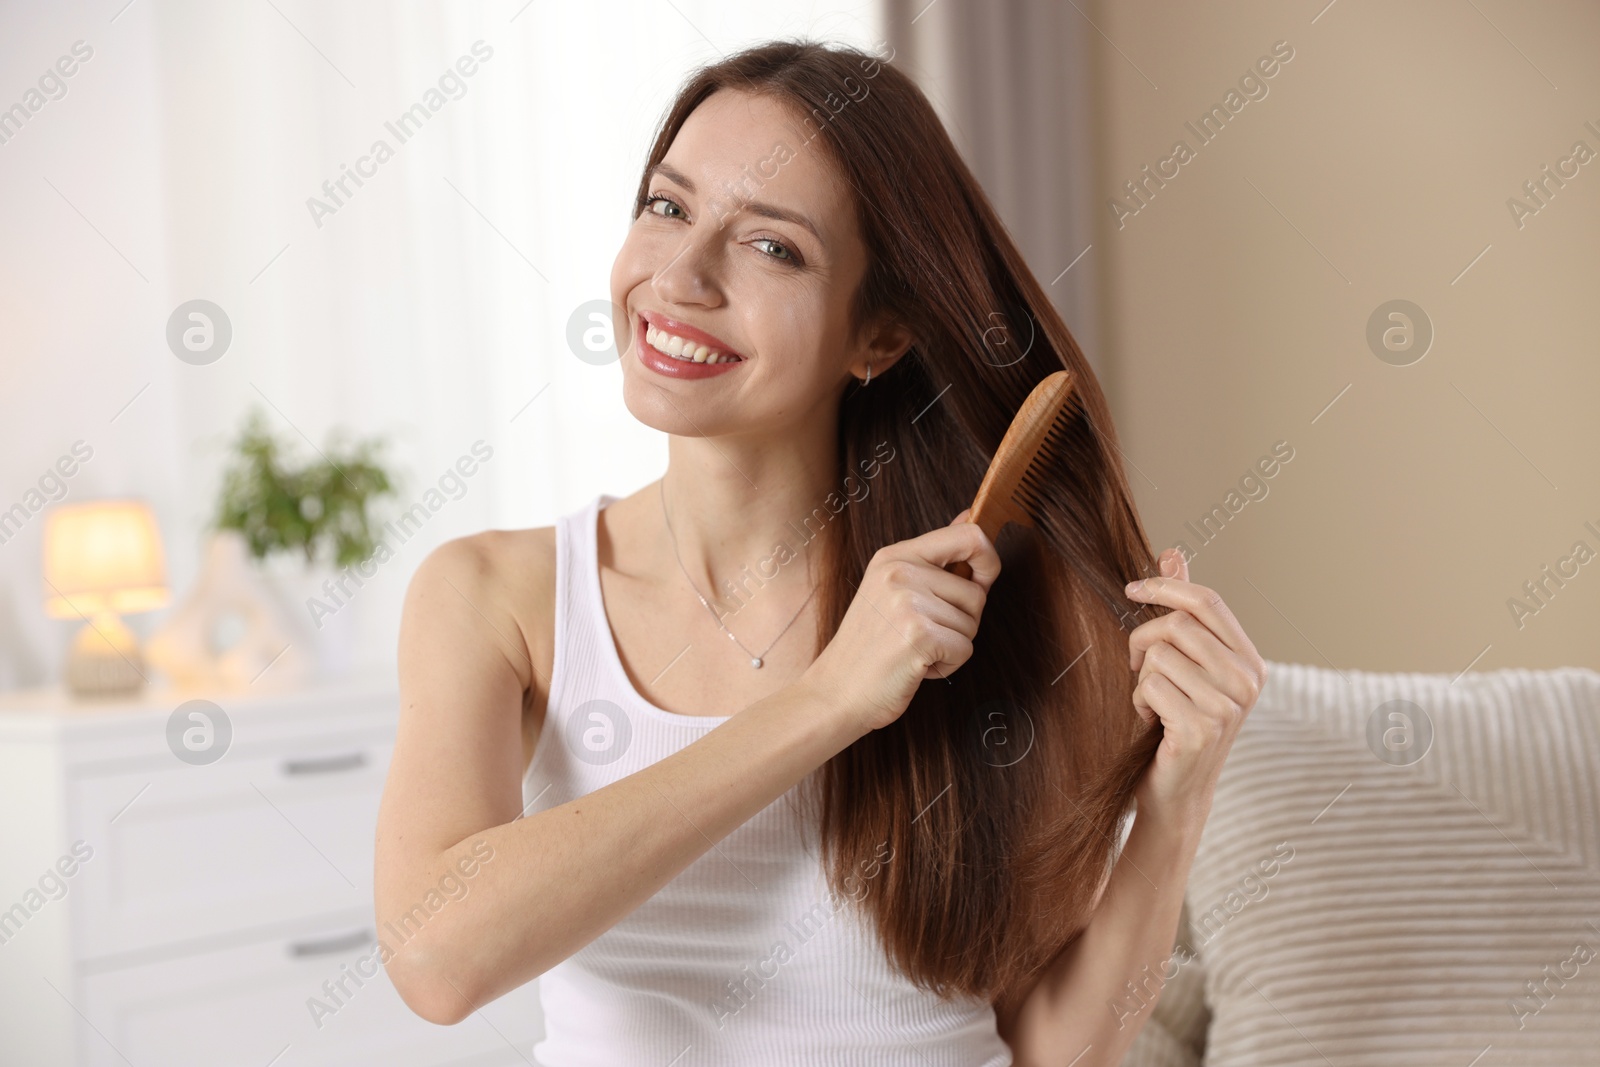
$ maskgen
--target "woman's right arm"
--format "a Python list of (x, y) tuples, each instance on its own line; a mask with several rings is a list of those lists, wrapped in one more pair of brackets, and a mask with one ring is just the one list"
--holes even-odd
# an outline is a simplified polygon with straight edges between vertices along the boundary
[[(399, 641), (400, 721), (377, 827), (375, 901), (379, 931), (405, 930), (384, 965), (407, 1006), (427, 1020), (448, 1025), (563, 961), (643, 903), (709, 848), (859, 737), (896, 719), (924, 678), (945, 676), (969, 657), (987, 589), (1000, 569), (993, 547), (964, 514), (949, 526), (885, 548), (874, 557), (835, 638), (798, 681), (744, 709), (673, 755), (570, 802), (521, 818), (521, 711), (526, 692), (544, 689), (481, 539), (450, 541), (426, 557), (407, 590)], [(962, 579), (941, 569), (956, 558), (970, 561), (974, 578)]]

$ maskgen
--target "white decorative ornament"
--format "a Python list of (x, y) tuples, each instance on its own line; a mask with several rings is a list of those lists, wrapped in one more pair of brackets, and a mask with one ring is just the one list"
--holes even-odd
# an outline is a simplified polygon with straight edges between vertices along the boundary
[(313, 650), (302, 646), (294, 627), (252, 563), (244, 537), (236, 530), (219, 530), (210, 535), (199, 575), (188, 594), (144, 645), (146, 660), (165, 673), (180, 689), (237, 690), (260, 683), (271, 688), (299, 686), (309, 680), (317, 663)]

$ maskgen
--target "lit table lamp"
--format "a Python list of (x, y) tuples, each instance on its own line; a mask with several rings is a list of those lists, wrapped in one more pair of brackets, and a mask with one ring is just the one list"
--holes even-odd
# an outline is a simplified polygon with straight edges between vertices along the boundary
[(169, 602), (159, 530), (147, 504), (137, 500), (102, 500), (57, 507), (48, 512), (43, 544), (44, 610), (50, 618), (87, 620), (74, 637), (64, 675), (70, 691), (84, 695), (128, 694), (143, 687), (145, 666), (138, 642), (119, 615), (162, 608)]

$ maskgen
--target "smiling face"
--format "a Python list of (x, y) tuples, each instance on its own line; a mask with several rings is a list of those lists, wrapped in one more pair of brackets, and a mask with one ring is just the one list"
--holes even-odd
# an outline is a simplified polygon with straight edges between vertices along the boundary
[(903, 328), (852, 330), (848, 311), (867, 268), (867, 252), (858, 228), (853, 200), (820, 145), (806, 143), (807, 131), (787, 106), (773, 97), (723, 89), (712, 94), (688, 116), (648, 183), (647, 199), (618, 253), (611, 275), (612, 302), (626, 312), (627, 335), (618, 327), (627, 407), (640, 421), (666, 432), (694, 436), (781, 432), (795, 421), (833, 410), (850, 376), (863, 374), (870, 358), (875, 376), (883, 373), (911, 342)]

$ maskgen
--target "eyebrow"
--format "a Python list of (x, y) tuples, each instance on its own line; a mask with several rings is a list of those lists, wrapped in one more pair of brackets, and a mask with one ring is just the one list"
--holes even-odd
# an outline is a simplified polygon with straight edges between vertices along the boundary
[[(821, 243), (826, 244), (818, 230), (806, 216), (774, 205), (755, 201), (741, 201), (741, 209), (757, 216), (790, 223), (800, 226), (807, 230)], [(693, 181), (685, 175), (664, 162), (659, 162), (651, 170), (650, 175), (660, 174), (683, 188), (691, 194), (697, 194), (697, 189)]]

